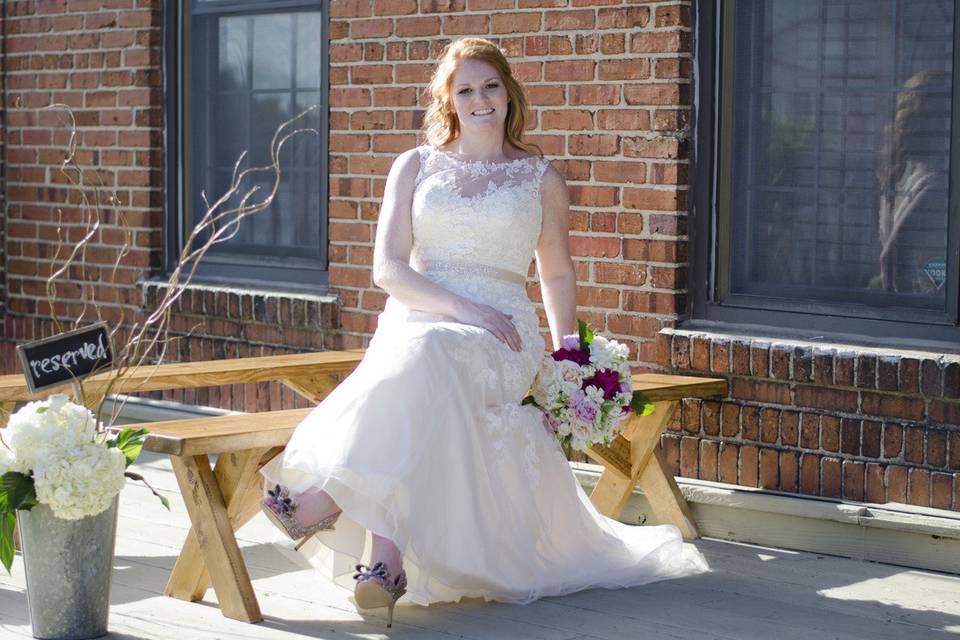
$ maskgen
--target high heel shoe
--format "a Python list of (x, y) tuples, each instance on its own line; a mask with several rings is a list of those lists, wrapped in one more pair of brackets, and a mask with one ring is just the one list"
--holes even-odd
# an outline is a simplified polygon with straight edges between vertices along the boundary
[(297, 509), (298, 504), (290, 498), (288, 487), (277, 484), (274, 489), (268, 490), (267, 495), (261, 502), (261, 509), (276, 527), (281, 529), (291, 540), (301, 540), (294, 548), (298, 550), (313, 535), (319, 531), (326, 530), (333, 530), (333, 526), (339, 516), (340, 512), (331, 515), (312, 525), (304, 526), (294, 520), (294, 514)]
[(360, 563), (355, 566), (357, 572), (353, 577), (357, 582), (355, 586), (355, 599), (358, 609), (371, 609), (383, 607), (388, 607), (388, 619), (387, 628), (392, 627), (393, 612), (395, 604), (406, 592), (407, 581), (405, 571), (402, 570), (395, 580), (390, 580), (390, 574), (383, 562), (377, 562), (371, 567), (366, 567)]

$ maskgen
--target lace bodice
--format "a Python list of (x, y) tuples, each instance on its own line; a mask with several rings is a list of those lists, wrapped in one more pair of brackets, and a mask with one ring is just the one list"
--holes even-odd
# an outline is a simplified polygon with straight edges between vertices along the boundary
[(526, 276), (540, 232), (541, 221), (540, 186), (548, 162), (542, 158), (531, 156), (504, 162), (475, 161), (462, 159), (428, 145), (419, 146), (420, 169), (417, 177), (412, 209), (413, 243), (410, 260), (415, 267), (433, 262), (452, 262), (487, 266)]

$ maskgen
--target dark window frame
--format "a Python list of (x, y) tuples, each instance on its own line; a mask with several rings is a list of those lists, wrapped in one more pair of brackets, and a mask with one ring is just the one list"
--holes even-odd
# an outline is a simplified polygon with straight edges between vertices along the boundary
[[(306, 9), (319, 9), (321, 13), (321, 58), (319, 62), (322, 68), (320, 123), (320, 212), (320, 259), (293, 264), (289, 259), (270, 261), (261, 256), (242, 257), (207, 254), (197, 268), (194, 281), (201, 283), (319, 293), (324, 293), (328, 290), (329, 198), (328, 160), (329, 122), (329, 84), (327, 77), (329, 66), (329, 0), (215, 0), (205, 3), (208, 9), (222, 15), (237, 15), (270, 12), (280, 13)], [(189, 76), (184, 74), (189, 64), (189, 52), (185, 47), (189, 34), (190, 15), (187, 4), (191, 0), (174, 0), (165, 3), (162, 29), (163, 55), (162, 71), (165, 169), (163, 219), (163, 268), (167, 275), (175, 268), (188, 231), (186, 219), (188, 214), (186, 201), (189, 173), (189, 160), (186, 156), (185, 135), (189, 135), (190, 122), (186, 117)]]
[(881, 307), (861, 307), (862, 317), (852, 316), (853, 306), (839, 307), (817, 302), (784, 304), (776, 310), (767, 298), (762, 309), (746, 295), (719, 297), (729, 279), (729, 238), (725, 236), (722, 225), (726, 222), (729, 233), (729, 211), (724, 211), (730, 188), (728, 166), (722, 158), (729, 157), (729, 147), (722, 133), (732, 111), (732, 73), (722, 73), (732, 56), (734, 0), (710, 0), (698, 3), (695, 15), (695, 100), (692, 117), (693, 142), (690, 157), (690, 268), (688, 318), (679, 324), (686, 329), (840, 342), (907, 348), (930, 348), (940, 351), (960, 351), (960, 190), (960, 82), (960, 3), (955, 3), (954, 20), (953, 83), (949, 216), (948, 225), (946, 314), (919, 320), (901, 315), (895, 320)]

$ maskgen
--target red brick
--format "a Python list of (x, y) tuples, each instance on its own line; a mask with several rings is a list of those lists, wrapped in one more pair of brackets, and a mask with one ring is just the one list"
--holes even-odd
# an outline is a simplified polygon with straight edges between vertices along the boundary
[(859, 501), (863, 501), (865, 493), (865, 467), (864, 463), (850, 460), (845, 460), (842, 467), (843, 475), (843, 496), (848, 499)]
[(908, 500), (909, 504), (920, 506), (930, 506), (930, 472), (923, 469), (914, 468), (909, 470), (909, 487)]
[(892, 502), (907, 503), (908, 471), (907, 467), (890, 465), (887, 469), (886, 476), (887, 501)]
[(654, 69), (656, 78), (691, 78), (691, 71), (692, 67), (690, 60), (681, 58), (658, 58), (655, 62), (655, 67)]
[(649, 158), (661, 160), (672, 159), (680, 159), (686, 157), (686, 148), (681, 146), (680, 141), (673, 137), (662, 137), (650, 139), (638, 137), (624, 137), (623, 142), (624, 147), (623, 152), (625, 157)]
[(690, 342), (687, 336), (679, 334), (675, 334), (672, 338), (671, 345), (671, 367), (679, 370), (688, 369), (690, 365)]
[(620, 103), (620, 87), (613, 84), (602, 84), (598, 85), (571, 85), (569, 89), (569, 96), (568, 101), (570, 105), (614, 105)]
[(950, 509), (953, 501), (953, 478), (952, 474), (934, 472), (931, 475), (931, 493), (930, 506), (935, 508), (944, 509)]
[(810, 413), (802, 413), (800, 416), (800, 446), (807, 449), (820, 449), (820, 416)]
[(960, 470), (960, 432), (956, 431), (951, 431), (949, 437), (949, 458), (948, 463), (950, 467), (955, 470)]
[(616, 238), (575, 236), (570, 236), (569, 240), (570, 250), (573, 256), (607, 257), (612, 258), (620, 255), (620, 240)]
[(686, 261), (686, 244), (674, 241), (639, 239), (623, 239), (623, 245), (624, 259), (648, 262), (674, 263)]
[(783, 491), (794, 492), (798, 492), (799, 461), (798, 454), (793, 451), (781, 451), (779, 454), (779, 489)]
[(794, 411), (782, 411), (780, 421), (780, 441), (782, 445), (789, 446), (797, 446), (798, 442), (799, 428), (799, 414)]
[(597, 126), (603, 130), (611, 130), (630, 131), (645, 130), (649, 128), (649, 113), (643, 110), (629, 109), (619, 109), (615, 110), (600, 110), (597, 115)]
[(759, 483), (759, 452), (757, 446), (748, 445), (740, 446), (739, 476), (738, 481), (739, 485), (756, 487)]
[(904, 429), (904, 460), (917, 464), (923, 464), (924, 458), (924, 428), (918, 427), (908, 427)]
[(915, 393), (919, 392), (919, 372), (920, 360), (913, 358), (903, 357), (898, 359), (898, 390), (905, 393)]
[(601, 60), (598, 67), (598, 80), (640, 80), (650, 78), (650, 67), (649, 60), (645, 58), (640, 59), (620, 60)]
[(856, 455), (860, 455), (861, 421), (856, 419), (848, 418), (841, 418), (841, 452), (847, 454)]
[[(483, 15), (465, 15), (461, 16), (449, 16), (444, 18), (442, 26), (444, 35), (476, 35), (488, 33), (490, 28), (489, 16)], [(527, 55), (543, 55), (541, 54), (532, 53), (528, 48)]]
[[(401, 18), (396, 20), (395, 35), (401, 37), (433, 36), (440, 34), (440, 18), (432, 16), (425, 17), (407, 18)], [(496, 24), (496, 15), (494, 18), (494, 24)]]
[(841, 462), (838, 458), (826, 457), (821, 460), (821, 470), (822, 484), (821, 495), (825, 497), (840, 498), (842, 494), (841, 489), (842, 478), (841, 477)]
[(664, 315), (672, 315), (684, 312), (686, 301), (685, 295), (681, 293), (666, 293), (639, 291), (625, 291), (623, 297), (623, 310)]
[(680, 5), (671, 5), (656, 7), (655, 22), (655, 26), (659, 28), (680, 26), (689, 27), (692, 25), (691, 13), (689, 7)]
[(760, 432), (759, 417), (759, 408), (754, 406), (743, 406), (741, 409), (741, 419), (742, 435), (743, 439), (750, 441), (758, 441)]
[(416, 13), (418, 8), (416, 0), (374, 0), (373, 5), (373, 14), (379, 16), (402, 15), (407, 15)]
[(567, 150), (569, 154), (576, 156), (609, 156), (614, 155), (618, 152), (619, 146), (619, 140), (617, 136), (613, 135), (571, 135), (568, 140)]
[(759, 487), (768, 490), (774, 490), (778, 489), (780, 485), (779, 470), (779, 454), (777, 450), (772, 448), (765, 447), (760, 449), (759, 474)]
[(551, 11), (545, 13), (544, 20), (544, 31), (565, 30), (592, 30), (596, 24), (594, 10), (586, 10)]
[[(598, 160), (593, 163), (594, 178), (600, 182), (629, 183), (644, 183), (646, 176), (646, 163), (634, 161), (608, 161)], [(623, 231), (627, 233), (639, 233), (642, 229), (642, 215), (626, 213), (621, 215), (628, 216), (639, 221), (635, 231)]]
[(857, 411), (858, 405), (858, 397), (856, 392), (829, 388), (815, 387), (803, 385), (797, 385), (794, 391), (796, 405), (802, 407), (809, 407), (853, 413)]
[(943, 391), (943, 378), (942, 371), (939, 364), (936, 360), (928, 359), (923, 359), (921, 363), (921, 376), (920, 380), (921, 392), (924, 395), (934, 397), (941, 396)]
[(886, 502), (886, 493), (884, 483), (884, 469), (882, 465), (874, 463), (867, 463), (865, 470), (865, 501), (872, 503), (882, 503)]
[(714, 338), (711, 342), (711, 372), (716, 373), (726, 373), (730, 371), (729, 354), (730, 344), (728, 340), (720, 338)]
[(698, 438), (690, 437), (685, 436), (681, 438), (680, 445), (680, 475), (684, 477), (695, 478), (699, 477), (699, 465)]
[(692, 38), (689, 33), (672, 31), (673, 32), (639, 32), (631, 34), (630, 43), (630, 51), (634, 53), (655, 53), (659, 54), (689, 52)]
[(838, 452), (840, 443), (840, 419), (834, 416), (824, 415), (821, 419), (821, 447), (825, 450), (833, 452)]
[(903, 444), (903, 427), (897, 424), (889, 423), (884, 423), (883, 428), (883, 457), (888, 458), (896, 458), (901, 455)]
[(733, 444), (724, 442), (720, 443), (719, 464), (719, 481), (730, 484), (738, 484), (738, 447)]
[(602, 29), (641, 29), (645, 27), (649, 20), (649, 8), (644, 6), (639, 7), (622, 7), (599, 9), (597, 28)]
[(540, 31), (541, 21), (541, 14), (538, 12), (510, 12), (506, 13), (498, 13), (493, 15), (491, 26), (491, 30), (493, 34), (508, 33), (530, 33)]
[(942, 467), (946, 465), (947, 457), (947, 432), (933, 429), (926, 431), (926, 464), (930, 466)]
[(680, 85), (672, 83), (652, 83), (650, 84), (633, 84), (624, 86), (624, 98), (627, 104), (632, 105), (684, 105), (689, 103), (688, 95), (689, 91), (689, 85)]
[(594, 280), (599, 283), (613, 284), (635, 286), (642, 286), (646, 279), (646, 269), (643, 265), (614, 263), (598, 262), (594, 264)]
[(804, 454), (801, 456), (800, 477), (800, 492), (807, 495), (820, 495), (820, 456), (813, 454)]
[(703, 440), (699, 440), (699, 478), (703, 480), (712, 481), (718, 481), (718, 468), (719, 445), (716, 441)]
[(866, 457), (873, 458), (879, 458), (881, 453), (881, 423), (874, 421), (864, 420), (861, 424), (861, 438), (860, 447), (857, 453)]

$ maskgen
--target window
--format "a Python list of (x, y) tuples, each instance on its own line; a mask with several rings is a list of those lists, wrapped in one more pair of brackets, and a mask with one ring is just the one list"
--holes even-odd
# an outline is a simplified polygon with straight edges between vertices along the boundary
[(958, 246), (957, 196), (950, 197), (955, 176), (957, 106), (954, 56), (956, 32), (953, 0), (725, 0), (717, 4), (700, 2), (697, 63), (701, 79), (695, 170), (693, 315), (699, 319), (906, 339), (956, 340), (957, 336)]
[[(318, 1), (255, 0), (185, 0), (164, 5), (170, 9), (165, 21), (165, 72), (167, 139), (166, 267), (171, 270), (191, 230), (207, 211), (202, 193), (211, 204), (228, 190), (235, 164), (242, 152), (248, 152), (239, 169), (269, 165), (272, 136), (280, 124), (314, 105), (320, 105), (286, 129), (310, 127), (320, 132), (299, 134), (284, 143), (279, 156), (281, 179), (275, 198), (268, 208), (243, 220), (235, 237), (210, 249), (199, 266), (198, 277), (208, 281), (259, 283), (274, 286), (315, 289), (326, 286), (327, 27), (325, 5)], [(224, 205), (224, 209), (236, 207), (250, 187), (260, 186), (252, 202), (271, 191), (274, 175), (271, 171), (248, 174), (243, 187)]]

